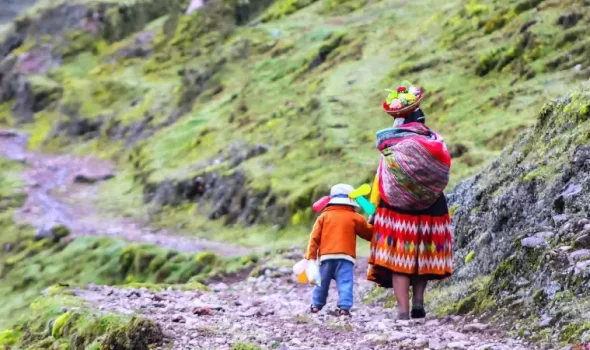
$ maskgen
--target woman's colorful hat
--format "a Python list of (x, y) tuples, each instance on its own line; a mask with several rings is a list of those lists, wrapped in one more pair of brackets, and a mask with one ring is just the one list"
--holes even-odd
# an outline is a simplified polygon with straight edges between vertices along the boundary
[(386, 113), (395, 118), (403, 118), (418, 109), (423, 98), (423, 93), (421, 89), (414, 86), (408, 82), (404, 82), (402, 85), (392, 90), (387, 90), (389, 94), (385, 102), (383, 102), (383, 108)]

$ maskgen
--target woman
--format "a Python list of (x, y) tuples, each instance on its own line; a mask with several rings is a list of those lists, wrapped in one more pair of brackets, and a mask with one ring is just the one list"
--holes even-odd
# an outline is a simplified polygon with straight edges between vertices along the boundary
[[(427, 315), (424, 308), (424, 294), (428, 281), (449, 277), (452, 273), (453, 258), (452, 251), (452, 237), (448, 207), (443, 191), (448, 183), (450, 170), (450, 157), (442, 139), (435, 133), (425, 126), (425, 116), (419, 108), (404, 115), (391, 113), (395, 118), (394, 127), (377, 133), (377, 147), (382, 152), (381, 161), (375, 181), (372, 201), (376, 203), (377, 210), (374, 216), (374, 230), (369, 261), (368, 279), (385, 288), (393, 288), (398, 304), (398, 319), (423, 318)], [(409, 306), (409, 291), (412, 285), (412, 308), (410, 313)]]

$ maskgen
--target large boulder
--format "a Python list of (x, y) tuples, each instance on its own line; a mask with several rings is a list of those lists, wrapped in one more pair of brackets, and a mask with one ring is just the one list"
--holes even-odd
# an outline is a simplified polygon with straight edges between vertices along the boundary
[[(501, 156), (480, 174), (460, 184), (448, 196), (453, 210), (456, 259), (456, 274), (448, 283), (472, 280), (479, 276), (491, 274), (491, 279), (483, 288), (470, 296), (469, 303), (462, 303), (461, 312), (476, 309), (483, 312), (482, 305), (505, 307), (504, 316), (531, 317), (533, 325), (537, 324), (534, 318), (541, 314), (551, 318), (556, 330), (566, 326), (568, 322), (582, 318), (584, 311), (568, 304), (578, 298), (590, 301), (590, 263), (590, 254), (585, 254), (590, 212), (590, 90), (586, 88), (547, 104), (542, 110), (535, 126), (515, 143), (504, 150)], [(573, 332), (553, 333), (552, 340), (568, 341), (584, 333), (582, 327)]]

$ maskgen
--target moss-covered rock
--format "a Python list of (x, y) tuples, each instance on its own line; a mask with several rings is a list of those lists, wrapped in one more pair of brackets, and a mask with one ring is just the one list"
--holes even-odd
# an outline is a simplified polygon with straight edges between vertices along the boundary
[[(587, 173), (590, 156), (587, 140), (590, 130), (590, 120), (579, 111), (590, 102), (590, 91), (582, 89), (550, 102), (543, 108), (533, 129), (512, 146), (505, 150), (501, 157), (477, 177), (458, 186), (449, 197), (452, 204), (459, 205), (453, 216), (458, 261), (455, 281), (474, 278), (479, 275), (492, 274), (489, 282), (469, 294), (457, 304), (456, 311), (492, 314), (494, 310), (503, 309), (501, 319), (507, 322), (512, 319), (537, 315), (551, 315), (557, 332), (561, 329), (561, 339), (573, 339), (562, 335), (571, 333), (564, 315), (575, 318), (581, 317), (583, 310), (568, 310), (574, 298), (586, 298), (581, 293), (588, 288), (587, 282), (582, 282), (587, 272), (568, 253), (576, 235), (588, 221), (590, 197), (590, 178)], [(556, 293), (561, 290), (569, 290), (574, 295), (561, 297)], [(531, 322), (528, 328), (534, 328), (537, 322)], [(494, 239), (479, 239), (485, 235)], [(563, 245), (569, 249), (560, 249)]]
[[(26, 318), (18, 325), (13, 328), (0, 333), (0, 344), (7, 348), (11, 347), (33, 349), (86, 349), (90, 348), (103, 349), (141, 349), (146, 350), (163, 342), (163, 335), (159, 326), (150, 320), (136, 317), (129, 317), (100, 312), (91, 309), (82, 301), (72, 296), (68, 293), (63, 294), (57, 293), (50, 296), (45, 296), (32, 303), (31, 309)], [(65, 308), (71, 310), (63, 312)]]
[(8, 329), (1, 332), (0, 333), (0, 347), (5, 348), (9, 348), (17, 343), (22, 335), (22, 330), (12, 329)]

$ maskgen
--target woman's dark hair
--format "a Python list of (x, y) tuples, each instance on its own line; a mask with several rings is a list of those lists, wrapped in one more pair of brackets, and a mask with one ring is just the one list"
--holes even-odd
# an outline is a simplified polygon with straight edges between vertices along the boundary
[(426, 117), (420, 108), (418, 108), (413, 112), (405, 118), (404, 123), (405, 124), (416, 122), (420, 123), (425, 124)]

